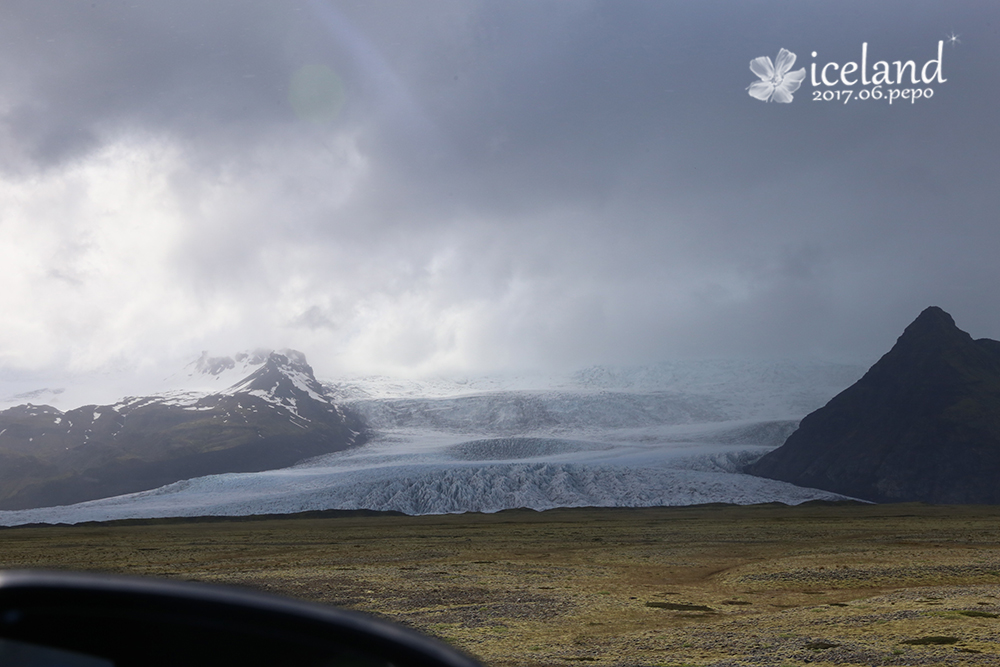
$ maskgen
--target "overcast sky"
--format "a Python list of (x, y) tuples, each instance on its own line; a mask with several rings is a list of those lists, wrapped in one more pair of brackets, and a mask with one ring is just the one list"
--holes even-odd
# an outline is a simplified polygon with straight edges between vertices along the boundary
[[(302, 349), (322, 377), (351, 373), (425, 374), (574, 368), (596, 363), (635, 363), (696, 357), (802, 357), (873, 361), (926, 305), (940, 305), (974, 336), (1000, 338), (1000, 65), (1000, 5), (990, 2), (751, 1), (413, 0), (5, 0), (0, 9), (0, 368), (8, 374), (146, 366), (264, 346)], [(883, 88), (931, 90), (929, 100), (843, 100), (873, 85), (811, 85), (809, 66), (859, 61), (866, 41), (868, 63), (914, 60), (917, 74), (937, 53), (944, 39), (939, 75), (930, 82)], [(751, 59), (792, 51), (808, 75), (790, 103), (762, 102), (749, 95)], [(842, 100), (812, 101), (829, 90)]]

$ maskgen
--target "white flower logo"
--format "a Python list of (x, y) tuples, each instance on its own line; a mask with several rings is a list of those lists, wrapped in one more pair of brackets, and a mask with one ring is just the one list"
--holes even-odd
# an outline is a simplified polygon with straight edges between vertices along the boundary
[(778, 54), (774, 65), (768, 56), (755, 58), (750, 64), (750, 70), (762, 80), (755, 82), (748, 87), (749, 95), (761, 101), (773, 101), (781, 103), (789, 103), (793, 101), (793, 93), (798, 89), (805, 77), (805, 67), (793, 72), (789, 72), (796, 59), (796, 55), (782, 47)]

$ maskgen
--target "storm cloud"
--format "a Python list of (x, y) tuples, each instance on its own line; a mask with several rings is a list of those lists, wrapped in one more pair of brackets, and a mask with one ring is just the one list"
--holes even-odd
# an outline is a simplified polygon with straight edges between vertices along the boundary
[[(367, 372), (429, 374), (648, 362), (683, 357), (809, 356), (870, 361), (926, 306), (939, 304), (976, 337), (1000, 337), (998, 233), (1000, 10), (988, 3), (524, 1), (112, 1), (10, 0), (0, 8), (0, 266), (0, 366), (12, 372), (154, 366), (209, 350), (220, 355), (258, 346), (301, 348), (321, 375)], [(933, 89), (933, 97), (914, 101), (816, 101), (809, 77), (789, 104), (763, 103), (748, 95), (751, 60), (786, 48), (798, 55), (794, 68), (859, 61), (864, 42), (871, 61), (914, 60), (918, 68), (937, 55), (941, 40), (943, 81), (906, 87)]]

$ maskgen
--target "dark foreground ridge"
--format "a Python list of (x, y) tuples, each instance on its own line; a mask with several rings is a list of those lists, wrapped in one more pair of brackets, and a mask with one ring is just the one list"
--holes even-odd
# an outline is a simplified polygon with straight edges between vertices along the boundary
[(22, 405), (0, 412), (0, 509), (6, 510), (61, 505), (152, 489), (189, 478), (228, 472), (253, 472), (290, 466), (301, 460), (361, 444), (364, 438), (359, 420), (336, 405), (319, 382), (302, 354), (290, 350), (285, 353), (269, 352), (254, 372), (225, 391), (200, 397), (152, 396), (127, 398), (114, 405), (90, 405), (63, 412), (50, 406)]
[(879, 502), (923, 502), (941, 504), (1000, 504), (1000, 342), (988, 339), (975, 340), (956, 326), (951, 316), (938, 307), (928, 307), (908, 326), (893, 347), (856, 383), (832, 399), (826, 406), (806, 416), (785, 443), (747, 468), (748, 473)]

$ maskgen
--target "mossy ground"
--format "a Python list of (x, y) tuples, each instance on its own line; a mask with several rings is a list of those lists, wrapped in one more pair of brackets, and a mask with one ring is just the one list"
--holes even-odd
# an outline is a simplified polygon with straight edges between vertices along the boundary
[(392, 619), (446, 639), (492, 665), (762, 665), (1000, 665), (1000, 594), (1000, 507), (876, 506), (784, 506), (516, 511), (490, 515), (317, 517), (12, 528), (0, 531), (0, 567), (70, 568), (225, 583), (336, 604)]

